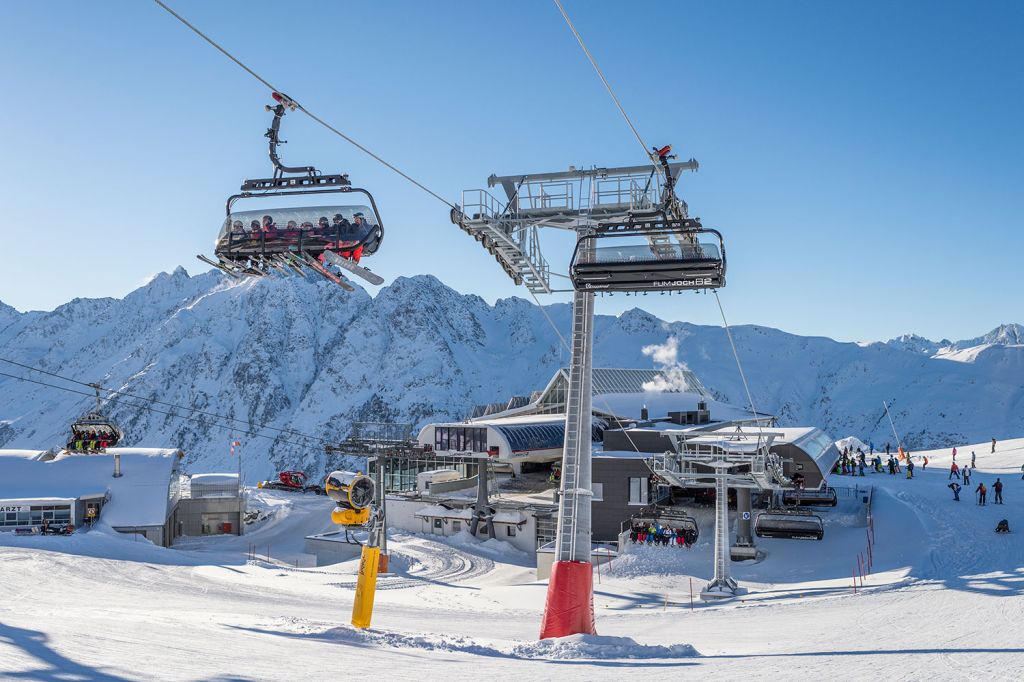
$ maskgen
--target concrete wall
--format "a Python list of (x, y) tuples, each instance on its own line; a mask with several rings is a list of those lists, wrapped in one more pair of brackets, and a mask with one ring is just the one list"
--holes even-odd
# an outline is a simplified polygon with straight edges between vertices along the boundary
[(315, 555), (316, 559), (316, 567), (325, 566), (343, 562), (361, 556), (361, 545), (343, 542), (344, 530), (321, 535), (305, 537), (304, 553)]
[(430, 494), (435, 495), (472, 488), (476, 488), (478, 484), (478, 476), (474, 476), (469, 478), (462, 478), (449, 481), (440, 481), (428, 483), (428, 489)]
[(243, 534), (242, 513), (244, 503), (241, 498), (221, 497), (214, 498), (187, 498), (180, 500), (176, 514), (176, 521), (177, 527), (181, 531), (175, 535), (197, 536), (208, 534), (220, 534), (220, 526), (224, 523), (230, 523), (232, 527), (231, 533), (238, 535)]
[(147, 526), (145, 527), (116, 527), (113, 529), (120, 533), (132, 535), (133, 534), (138, 535), (147, 539), (154, 544), (161, 546), (168, 546), (164, 539), (165, 535), (165, 526)]

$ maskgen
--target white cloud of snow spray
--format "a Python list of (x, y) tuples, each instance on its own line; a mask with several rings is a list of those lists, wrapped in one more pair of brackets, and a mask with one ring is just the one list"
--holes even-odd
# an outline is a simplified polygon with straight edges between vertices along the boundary
[(642, 353), (646, 356), (651, 357), (655, 365), (659, 368), (661, 373), (654, 379), (643, 384), (642, 388), (646, 391), (666, 392), (671, 391), (690, 391), (690, 386), (685, 373), (689, 371), (688, 365), (678, 359), (679, 340), (674, 336), (668, 338), (664, 344), (654, 344), (642, 347)]

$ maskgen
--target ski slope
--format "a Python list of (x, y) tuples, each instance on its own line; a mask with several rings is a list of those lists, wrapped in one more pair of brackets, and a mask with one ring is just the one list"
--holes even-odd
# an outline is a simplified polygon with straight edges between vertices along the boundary
[[(733, 564), (734, 574), (749, 594), (732, 602), (690, 606), (689, 585), (697, 592), (709, 576), (712, 537), (701, 518), (703, 535), (693, 550), (642, 547), (603, 566), (594, 583), (599, 636), (536, 642), (546, 583), (534, 581), (528, 557), (501, 543), (459, 536), (443, 539), (398, 532), (390, 540), (394, 573), (381, 577), (372, 630), (361, 632), (348, 627), (356, 562), (311, 569), (302, 553), (302, 535), (328, 529), (329, 502), (322, 497), (260, 491), (253, 504), (275, 514), (244, 537), (192, 539), (172, 551), (98, 529), (68, 538), (0, 536), (0, 678), (65, 680), (336, 679), (354, 675), (393, 679), (619, 679), (638, 670), (645, 678), (664, 679), (711, 674), (726, 679), (781, 675), (830, 676), (845, 679), (1021, 679), (1024, 675), (1024, 494), (1024, 439), (1000, 442), (994, 455), (988, 445), (957, 445), (962, 463), (976, 450), (978, 468), (971, 487), (1003, 478), (1006, 505), (978, 507), (966, 489), (957, 504), (947, 486), (949, 450), (914, 453), (919, 463), (914, 480), (882, 474), (837, 478), (834, 484), (874, 485), (875, 569), (855, 595), (852, 588), (852, 562), (867, 540), (857, 514), (844, 507), (828, 514), (824, 541), (758, 540), (766, 558), (753, 564)], [(1014, 532), (1007, 536), (992, 532), (1000, 518), (1008, 518)], [(272, 557), (246, 562), (249, 544)], [(920, 457), (931, 460), (921, 472)]]

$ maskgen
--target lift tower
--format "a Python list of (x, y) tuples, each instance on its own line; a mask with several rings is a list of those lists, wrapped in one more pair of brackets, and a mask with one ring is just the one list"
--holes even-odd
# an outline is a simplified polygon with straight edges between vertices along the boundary
[(569, 386), (555, 553), (540, 638), (594, 632), (591, 554), (591, 469), (592, 369), (594, 292), (676, 291), (715, 288), (724, 285), (725, 255), (721, 235), (688, 216), (686, 204), (676, 196), (674, 189), (682, 171), (698, 169), (696, 160), (672, 163), (671, 146), (653, 151), (651, 157), (658, 165), (599, 168), (514, 176), (490, 176), (488, 187), (502, 186), (504, 200), (483, 189), (463, 191), (461, 207), (452, 211), (451, 221), (480, 242), (516, 284), (523, 284), (533, 294), (552, 293), (551, 270), (540, 249), (540, 229), (547, 228), (574, 231), (578, 237), (569, 272), (574, 294)]

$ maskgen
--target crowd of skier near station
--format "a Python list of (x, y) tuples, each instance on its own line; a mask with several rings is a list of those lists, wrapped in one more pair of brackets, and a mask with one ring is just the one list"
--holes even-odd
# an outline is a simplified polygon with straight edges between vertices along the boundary
[[(854, 452), (850, 447), (845, 448), (835, 466), (833, 473), (842, 475), (865, 476), (865, 468), (871, 467), (874, 473), (883, 473), (883, 461), (880, 453), (875, 455), (873, 442), (866, 454), (860, 446)], [(955, 446), (952, 450), (952, 462), (947, 480), (958, 479), (948, 485), (954, 496), (954, 501), (960, 502), (961, 483), (957, 482), (963, 480), (963, 485), (969, 486), (976, 467), (976, 453), (972, 450), (970, 463), (960, 467), (956, 461), (957, 449)], [(910, 452), (900, 447), (896, 457), (891, 452), (891, 446), (888, 442), (885, 447), (886, 460), (884, 464), (890, 475), (902, 474), (901, 460), (905, 460), (906, 478), (912, 480), (915, 465)], [(988, 487), (980, 480), (974, 491), (979, 506), (987, 506)], [(994, 497), (994, 504), (1004, 504), (1003, 497), (1004, 484), (998, 476), (992, 486)], [(1009, 532), (1008, 520), (999, 521), (996, 532)], [(926, 455), (922, 458), (921, 470), (926, 470), (929, 461)], [(992, 438), (991, 454), (995, 452), (997, 440)], [(1024, 463), (1020, 470), (1024, 481)]]

